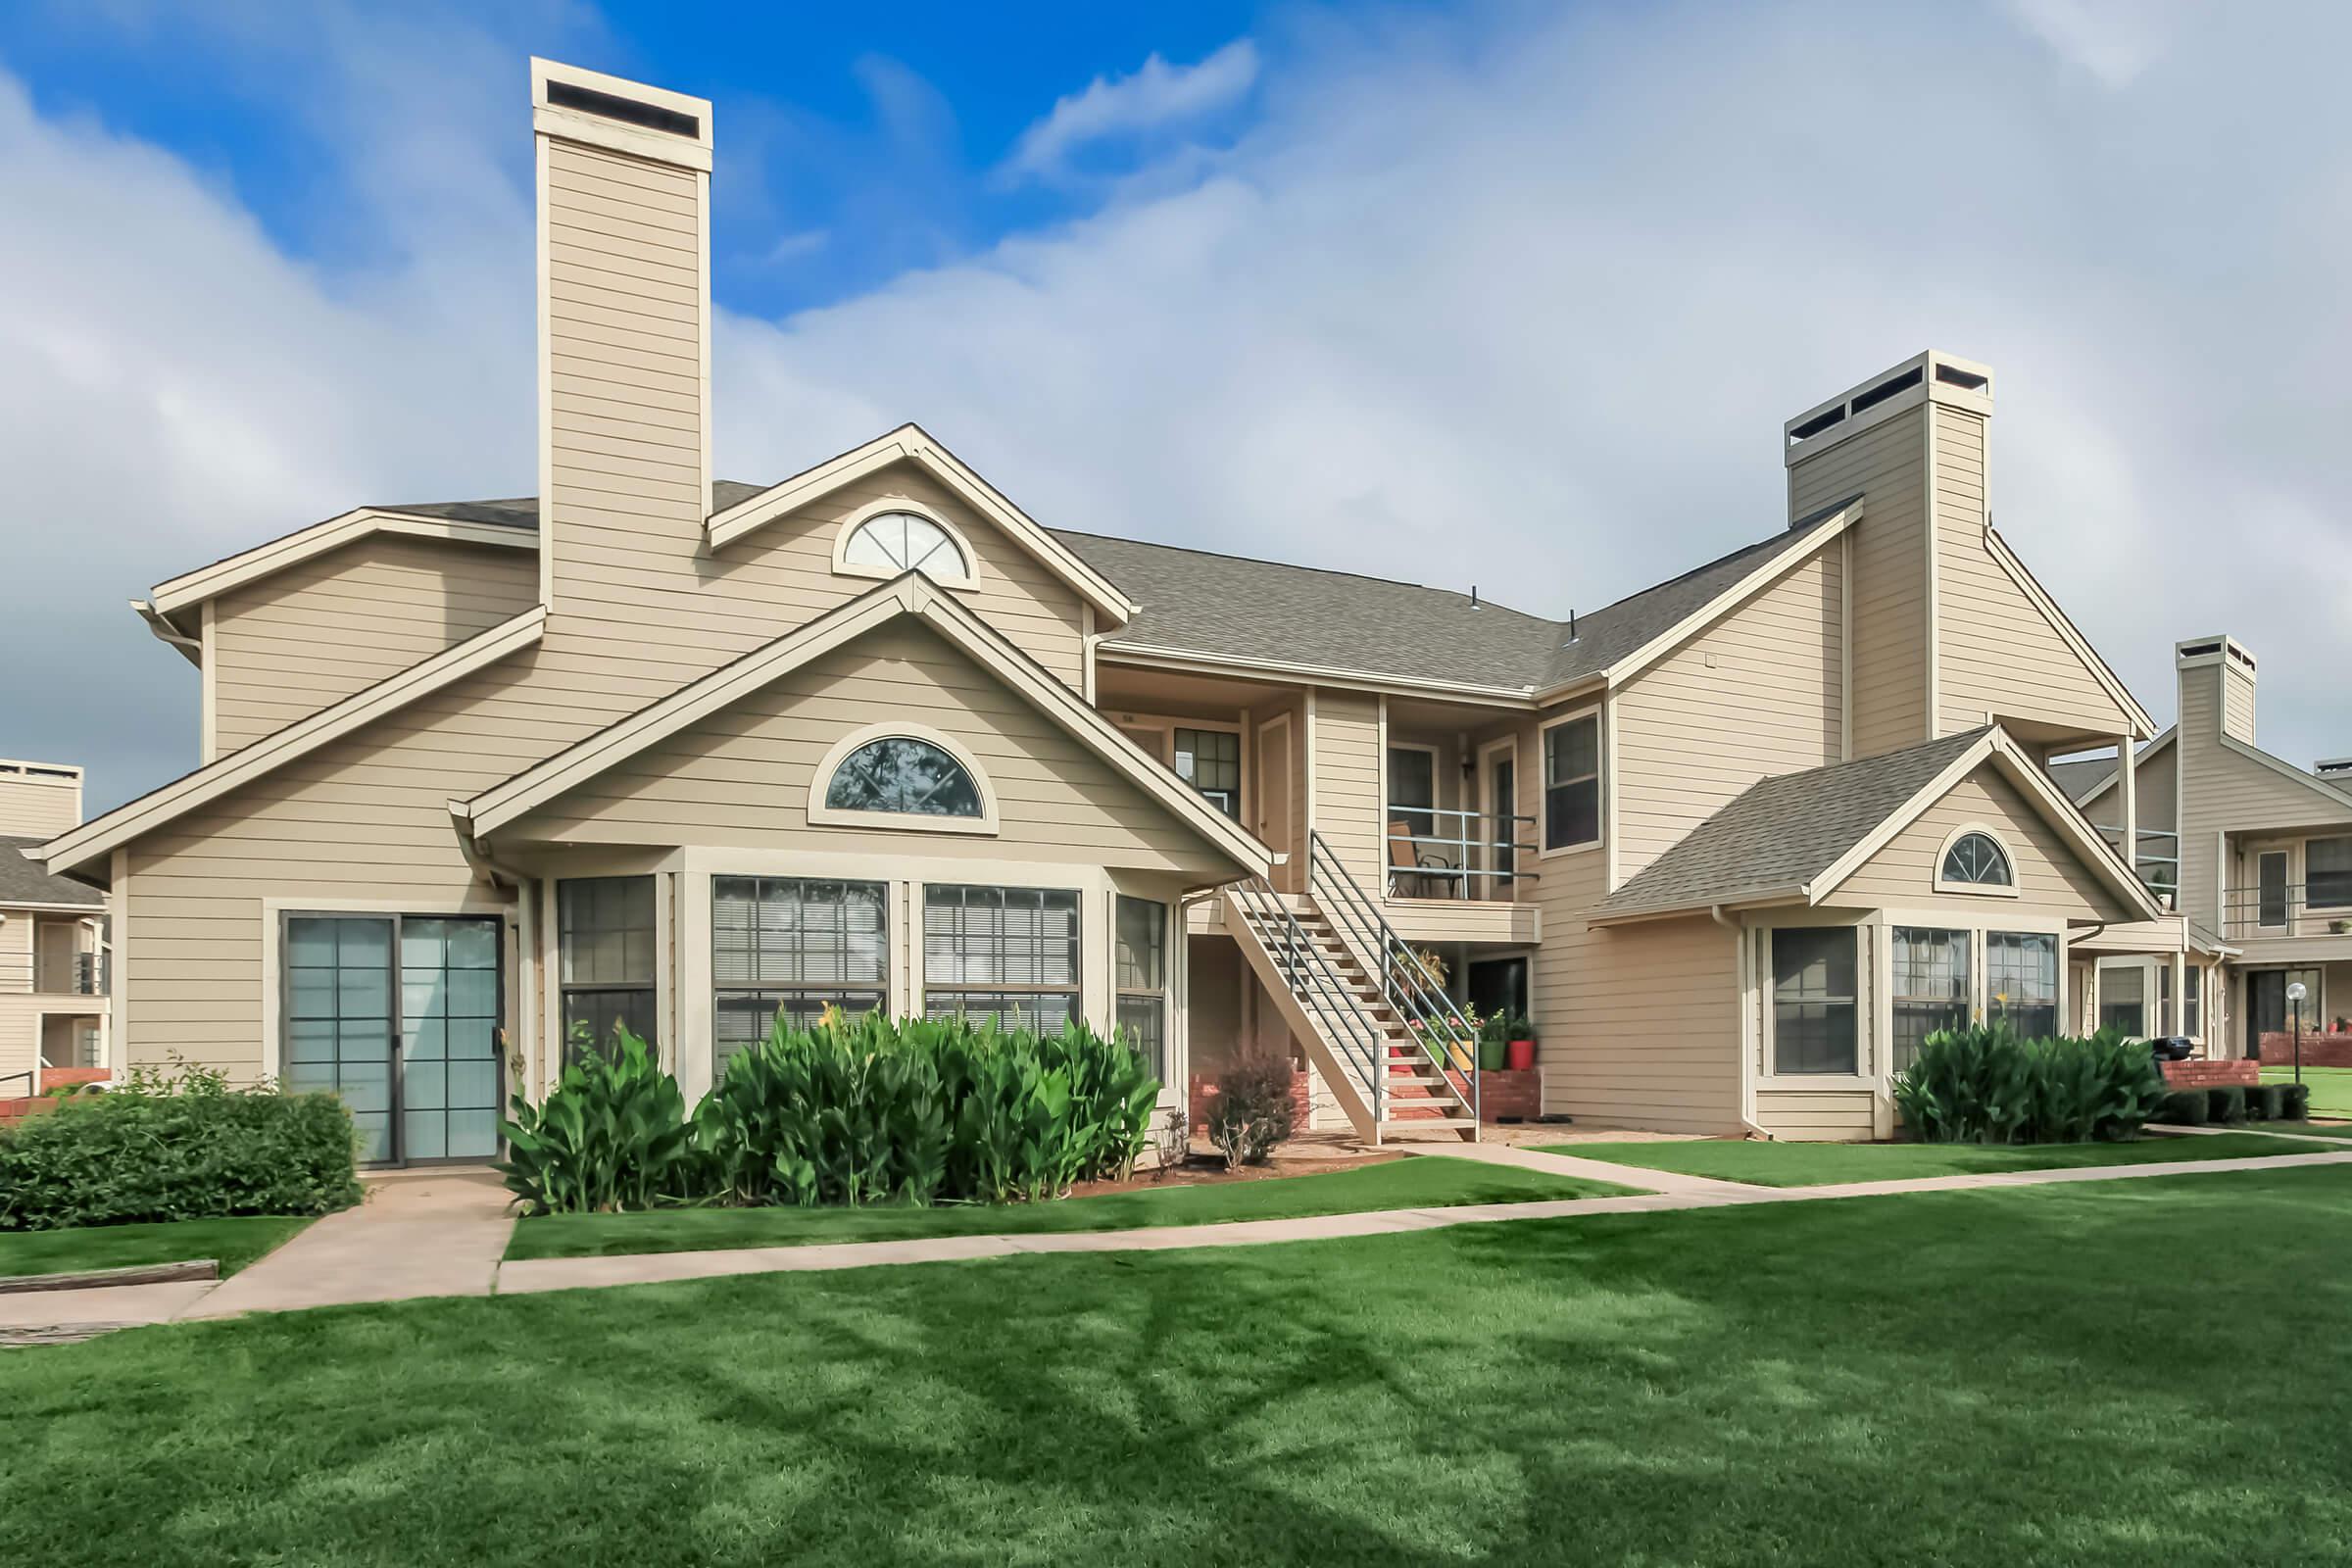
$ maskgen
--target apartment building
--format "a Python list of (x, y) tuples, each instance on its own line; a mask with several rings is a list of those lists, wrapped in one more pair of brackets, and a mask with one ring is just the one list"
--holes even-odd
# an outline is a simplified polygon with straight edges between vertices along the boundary
[(88, 1071), (109, 1065), (106, 897), (83, 882), (48, 873), (23, 854), (81, 821), (83, 775), (80, 766), (0, 759), (0, 1100), (37, 1094), (44, 1072)]
[[(2123, 791), (2137, 784), (2134, 840), (2142, 876), (2176, 897), (2206, 968), (2191, 966), (2184, 983), (2134, 957), (2101, 958), (2079, 973), (2083, 1017), (2143, 1034), (2188, 1034), (2213, 1056), (2261, 1055), (2264, 1035), (2278, 1036), (2295, 1021), (2316, 1032), (2352, 1018), (2352, 759), (2323, 760), (2306, 770), (2260, 748), (2256, 742), (2257, 660), (2237, 639), (2215, 634), (2176, 644), (2179, 721), (2138, 751), (2131, 782), (2121, 777), (2113, 756), (2059, 762), (2052, 770), (2114, 844), (2123, 842)], [(2299, 1009), (2288, 999), (2295, 984), (2304, 987)]]
[[(505, 1096), (543, 1094), (569, 1052), (625, 1020), (700, 1094), (772, 1019), (838, 1006), (1126, 1028), (1158, 1064), (1169, 1098), (1253, 1043), (1291, 1050), (1310, 1072), (1319, 1116), (1371, 1137), (1476, 1136), (1477, 1076), (1445, 1073), (1471, 1004), (1526, 1010), (1540, 1031), (1543, 1110), (1625, 1127), (1860, 1138), (1891, 1127), (1887, 1083), (1928, 1029), (1985, 1010), (2046, 1028), (2077, 1012), (2085, 966), (2132, 955), (2177, 967), (2195, 936), (2050, 777), (2050, 758), (2117, 747), (2127, 834), (2149, 718), (1991, 523), (1986, 488), (1993, 372), (1943, 353), (1920, 354), (1789, 419), (1782, 434), (1788, 505), (1743, 549), (1586, 614), (1553, 620), (1441, 589), (1121, 539), (1110, 518), (1035, 519), (926, 431), (906, 424), (769, 484), (711, 477), (707, 101), (535, 61), (540, 421), (536, 497), (362, 506), (158, 584), (137, 610), (203, 676), (201, 764), (177, 781), (36, 846), (40, 864), (113, 895), (122, 1054), (135, 1062), (172, 1054), (346, 1096), (381, 1161), (488, 1156)], [(1443, 985), (1407, 954), (1440, 955)]]

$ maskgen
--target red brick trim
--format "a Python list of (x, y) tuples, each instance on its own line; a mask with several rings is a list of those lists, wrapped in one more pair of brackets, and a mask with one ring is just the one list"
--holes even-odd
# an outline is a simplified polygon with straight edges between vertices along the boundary
[(2164, 1077), (2168, 1084), (2179, 1087), (2202, 1087), (2252, 1086), (2260, 1082), (2259, 1064), (2248, 1057), (2234, 1059), (2167, 1061), (2161, 1064)]

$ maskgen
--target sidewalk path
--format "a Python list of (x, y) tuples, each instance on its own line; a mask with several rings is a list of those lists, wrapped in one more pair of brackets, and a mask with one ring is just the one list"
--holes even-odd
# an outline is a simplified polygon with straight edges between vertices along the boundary
[(487, 1296), (491, 1291), (514, 1221), (506, 1212), (509, 1197), (497, 1177), (484, 1171), (426, 1169), (370, 1180), (366, 1203), (321, 1219), (266, 1257), (227, 1279), (179, 1315), (191, 1318), (227, 1317), (247, 1312), (442, 1296)]
[(1470, 1225), (1923, 1193), (2010, 1188), (2352, 1164), (2352, 1148), (2251, 1157), (1975, 1174), (1773, 1189), (1484, 1144), (1413, 1149), (1410, 1153), (1473, 1159), (1656, 1189), (1639, 1196), (1416, 1208), (1297, 1218), (1081, 1233), (977, 1236), (500, 1262), (514, 1224), (495, 1177), (476, 1171), (415, 1172), (371, 1181), (367, 1204), (319, 1221), (273, 1253), (216, 1287), (197, 1283), (0, 1296), (0, 1341), (78, 1337), (110, 1327), (428, 1297), (504, 1295), (767, 1273), (818, 1271), (1028, 1254), (1161, 1250), (1365, 1237)]

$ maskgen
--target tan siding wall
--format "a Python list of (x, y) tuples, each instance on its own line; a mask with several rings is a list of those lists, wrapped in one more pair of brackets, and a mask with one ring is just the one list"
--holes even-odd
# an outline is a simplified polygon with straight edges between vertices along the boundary
[(1868, 1091), (1786, 1091), (1759, 1089), (1756, 1098), (1756, 1122), (1777, 1136), (1793, 1140), (1849, 1141), (1870, 1139), (1874, 1131), (1874, 1095)]
[(536, 552), (377, 534), (223, 594), (211, 606), (217, 756), (225, 756), (530, 608), (539, 597)]
[(2221, 861), (2216, 836), (2317, 826), (2352, 820), (2352, 811), (2332, 803), (2327, 796), (2221, 745), (2224, 709), (2231, 701), (2230, 688), (2244, 686), (2242, 678), (2212, 665), (2180, 670), (2179, 740), (2180, 773), (2181, 910), (2199, 922), (2214, 927), (2224, 918), (2220, 904), (2229, 889), (2229, 868)]
[(1833, 543), (1777, 584), (1630, 682), (1617, 696), (1618, 874), (1629, 879), (1759, 778), (1817, 766), (1838, 760), (1841, 743), (1840, 552)]
[(1990, 553), (1985, 534), (1987, 517), (1984, 473), (1986, 420), (1976, 415), (1936, 405), (1936, 462), (1939, 733), (1954, 733), (1984, 723), (1986, 713), (2068, 725), (2097, 733), (2122, 733), (2131, 720), (2083, 661)]
[(1385, 851), (1382, 800), (1384, 761), (1380, 745), (1380, 718), (1378, 698), (1321, 687), (1314, 693), (1313, 731), (1313, 827), (1367, 894), (1381, 885)]
[(1855, 756), (1869, 756), (1928, 738), (1926, 595), (1925, 410), (1907, 412), (1798, 464), (1790, 470), (1791, 516), (1799, 516), (1858, 493), (1867, 496), (1865, 516), (1853, 530), (1853, 712)]
[[(1988, 764), (1963, 779), (1846, 880), (1825, 895), (1824, 902), (1843, 906), (1948, 906), (1984, 913), (2009, 908), (2063, 914), (2071, 919), (2112, 921), (2127, 919), (2131, 913), (2006, 779)], [(1957, 827), (1973, 823), (1990, 826), (2007, 845), (2015, 862), (2019, 893), (2017, 898), (1934, 892), (1934, 880), (1943, 843)]]
[[(585, 783), (505, 831), (506, 841), (713, 846), (1040, 860), (1209, 874), (1220, 869), (1215, 856), (1194, 833), (1068, 734), (930, 631), (904, 622), (868, 634)], [(987, 773), (998, 799), (1002, 832), (990, 836), (809, 826), (806, 813), (815, 766), (837, 740), (883, 717), (903, 717), (962, 742)]]
[(0, 835), (48, 838), (63, 832), (79, 823), (81, 792), (78, 782), (58, 783), (0, 772)]
[(2231, 662), (2221, 666), (2222, 710), (2220, 724), (2223, 732), (2248, 745), (2256, 745), (2256, 685)]

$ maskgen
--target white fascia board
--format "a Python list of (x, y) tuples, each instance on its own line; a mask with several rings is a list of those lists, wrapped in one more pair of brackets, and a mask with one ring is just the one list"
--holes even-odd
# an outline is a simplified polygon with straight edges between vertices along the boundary
[(309, 753), (541, 639), (545, 622), (545, 609), (536, 607), (386, 679), (35, 848), (31, 853), (51, 873), (64, 874)]
[(155, 613), (168, 617), (186, 608), (374, 533), (388, 533), (469, 544), (535, 550), (538, 544), (537, 530), (418, 515), (364, 507), (307, 527), (155, 586), (147, 603)]

